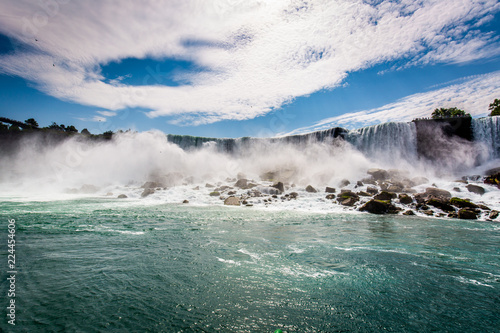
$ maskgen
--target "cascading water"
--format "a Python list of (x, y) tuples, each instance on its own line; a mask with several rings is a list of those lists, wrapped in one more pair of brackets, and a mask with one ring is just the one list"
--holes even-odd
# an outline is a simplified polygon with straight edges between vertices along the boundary
[(483, 143), (488, 150), (488, 159), (493, 159), (500, 158), (500, 117), (483, 117), (485, 118), (473, 119), (472, 124), (474, 139), (474, 141), (478, 142)]
[(370, 158), (382, 158), (391, 163), (402, 160), (410, 162), (417, 159), (417, 151), (416, 128), (414, 123), (401, 123), (391, 122), (367, 127), (352, 131), (347, 134), (345, 139)]

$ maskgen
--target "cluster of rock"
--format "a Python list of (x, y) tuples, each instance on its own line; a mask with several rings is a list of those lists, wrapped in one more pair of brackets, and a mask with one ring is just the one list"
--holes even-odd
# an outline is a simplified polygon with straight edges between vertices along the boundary
[[(499, 212), (484, 205), (474, 203), (467, 199), (463, 199), (453, 196), (449, 191), (432, 186), (425, 188), (424, 192), (417, 192), (416, 187), (429, 183), (428, 179), (424, 177), (409, 178), (405, 172), (400, 170), (368, 169), (366, 178), (359, 180), (351, 185), (351, 181), (344, 179), (339, 184), (339, 191), (333, 187), (326, 187), (324, 191), (326, 195), (318, 199), (351, 209), (376, 214), (422, 215), (466, 219), (481, 219), (493, 220), (498, 218)], [(280, 173), (272, 172), (261, 175), (261, 182), (246, 179), (245, 175), (239, 174), (235, 179), (226, 179), (226, 184), (215, 185), (207, 183), (205, 187), (209, 196), (216, 197), (224, 201), (224, 205), (237, 206), (252, 206), (256, 204), (270, 205), (274, 203), (299, 199), (299, 193), (294, 184), (275, 180)], [(143, 184), (141, 197), (145, 197), (167, 188), (164, 183), (150, 181)], [(468, 183), (469, 178), (465, 177), (457, 182), (466, 183), (465, 187), (469, 192), (482, 195), (486, 192), (484, 187)], [(489, 176), (484, 179), (484, 183), (498, 187), (500, 183), (500, 167), (498, 172), (490, 172)], [(309, 185), (304, 190), (308, 193), (314, 193), (321, 194), (321, 190)], [(196, 186), (193, 190), (203, 190), (203, 186)], [(455, 187), (453, 191), (460, 192), (460, 187)], [(482, 177), (478, 176), (473, 178), (477, 182)], [(190, 203), (187, 199), (183, 203)]]

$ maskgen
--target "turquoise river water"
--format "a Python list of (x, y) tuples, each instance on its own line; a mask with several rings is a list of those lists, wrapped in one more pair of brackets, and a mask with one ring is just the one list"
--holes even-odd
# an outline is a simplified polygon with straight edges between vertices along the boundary
[[(87, 199), (32, 202), (0, 201), (0, 244), (2, 262), (1, 303), (3, 311), (0, 327), (3, 332), (274, 332), (277, 328), (287, 332), (431, 332), (500, 332), (500, 223), (488, 222), (398, 216), (377, 216), (355, 212), (335, 213), (315, 213), (290, 210), (270, 211), (249, 207), (195, 206), (163, 203), (145, 205), (140, 202), (125, 202), (117, 199), (87, 198)], [(15, 237), (16, 241), (15, 326), (8, 323), (8, 288), (7, 248), (9, 218), (16, 221)]]

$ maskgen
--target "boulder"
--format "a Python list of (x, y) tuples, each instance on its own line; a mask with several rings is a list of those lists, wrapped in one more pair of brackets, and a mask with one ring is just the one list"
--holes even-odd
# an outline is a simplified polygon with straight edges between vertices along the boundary
[(412, 211), (414, 210), (408, 210), (406, 211), (401, 215), (412, 216), (416, 214)]
[(386, 170), (382, 169), (374, 168), (372, 168), (368, 170), (367, 173), (373, 177), (373, 179), (381, 181), (385, 180), (389, 178), (389, 174)]
[(356, 186), (360, 187), (364, 186), (363, 182), (361, 181), (357, 181)]
[(426, 194), (428, 198), (427, 199), (431, 196), (438, 198), (449, 199), (452, 197), (450, 192), (448, 191), (432, 187), (428, 187), (430, 188), (426, 188), (425, 194)]
[(400, 183), (393, 183), (395, 184), (391, 184), (387, 187), (387, 191), (390, 192), (394, 192), (398, 193), (403, 192), (404, 188), (404, 185)]
[(165, 187), (163, 183), (152, 181), (148, 181), (142, 185), (142, 188), (147, 189), (152, 189), (156, 188)]
[(362, 206), (359, 210), (362, 211), (366, 211), (373, 214), (382, 214), (393, 213), (397, 211), (396, 207), (391, 204), (390, 201), (385, 201), (372, 199)]
[(236, 187), (241, 188), (245, 188), (247, 185), (248, 184), (247, 179), (243, 178), (239, 179), (238, 179), (234, 185)]
[(335, 193), (336, 191), (336, 189), (335, 188), (327, 187), (325, 189), (326, 194), (327, 193)]
[(458, 214), (458, 218), (463, 219), (477, 219), (477, 215), (476, 212), (468, 208), (463, 208), (459, 210)]
[(153, 188), (145, 188), (141, 195), (141, 197), (146, 197), (154, 193), (155, 191), (155, 189)]
[(471, 184), (470, 184), (465, 187), (467, 188), (469, 192), (475, 193), (481, 195), (483, 195), (485, 193), (485, 189), (483, 187)]
[(450, 199), (450, 204), (451, 204), (456, 207), (461, 208), (466, 208), (477, 209), (478, 207), (479, 206), (473, 203), (468, 200), (455, 197), (454, 197)]
[(371, 194), (372, 195), (374, 195), (378, 193), (378, 189), (374, 187), (369, 187), (371, 186), (367, 187), (367, 192)]
[(453, 212), (456, 210), (455, 209), (449, 202), (451, 201), (447, 200), (438, 198), (432, 198), (428, 200), (427, 200), (426, 204), (440, 209), (446, 212)]
[(316, 193), (317, 191), (315, 188), (310, 185), (308, 185), (305, 190), (306, 190), (306, 192), (312, 193)]
[(296, 192), (291, 192), (290, 195), (291, 200), (292, 199), (296, 199), (298, 197), (298, 193)]
[(240, 172), (237, 174), (237, 178), (238, 180), (242, 179), (246, 179), (246, 175)]
[(389, 201), (396, 197), (397, 196), (395, 193), (384, 191), (382, 191), (382, 192), (374, 196), (374, 199), (377, 200), (382, 200), (384, 201), (389, 200)]
[(128, 198), (128, 196), (124, 194), (120, 194), (120, 196), (119, 194), (117, 198), (123, 199), (124, 198)]
[(327, 194), (325, 198), (331, 200), (331, 199), (335, 199), (336, 195), (331, 193), (329, 194)]
[(425, 177), (415, 177), (411, 179), (411, 182), (415, 184), (414, 186), (417, 186), (429, 183), (429, 180)]
[(359, 196), (364, 196), (368, 197), (372, 195), (364, 191), (361, 191), (357, 193)]
[(339, 184), (339, 187), (344, 187), (350, 185), (350, 181), (346, 179), (342, 179)]
[(187, 200), (183, 200), (182, 204), (183, 202), (183, 204), (187, 204), (190, 202)]
[(409, 195), (405, 194), (400, 194), (399, 197), (399, 202), (402, 204), (410, 204), (414, 201), (413, 200)]
[(498, 217), (500, 213), (498, 211), (494, 210), (492, 210), (489, 215), (489, 218), (493, 220), (497, 218)]
[(493, 168), (486, 171), (485, 170), (485, 175), (489, 176), (496, 175), (500, 175), (500, 167), (496, 167), (498, 168)]
[(205, 187), (210, 188), (214, 188), (215, 186), (209, 183), (206, 183)]
[(234, 196), (229, 196), (231, 197), (226, 198), (224, 202), (224, 205), (232, 205), (239, 206), (240, 204), (240, 200), (239, 198)]
[(285, 191), (284, 186), (285, 185), (281, 182), (278, 182), (274, 184), (271, 186), (277, 189), (281, 192), (284, 192)]
[(346, 206), (353, 206), (359, 199), (355, 197), (350, 197), (346, 199), (341, 201), (341, 205)]
[(210, 196), (220, 196), (220, 192), (216, 191), (214, 191), (210, 193)]
[(454, 187), (453, 190), (455, 192), (461, 192), (460, 188), (458, 187)]

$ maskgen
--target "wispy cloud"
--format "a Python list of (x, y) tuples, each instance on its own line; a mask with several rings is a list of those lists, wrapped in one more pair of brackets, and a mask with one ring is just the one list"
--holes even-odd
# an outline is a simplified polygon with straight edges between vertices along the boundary
[(97, 113), (103, 116), (107, 117), (111, 117), (116, 116), (117, 112), (109, 111), (97, 111)]
[[(260, 1), (256, 0), (182, 1), (143, 1), (129, 2), (117, 1), (25, 2), (6, 0), (0, 3), (0, 10), (4, 15), (0, 24), (0, 32), (23, 44), (15, 53), (0, 56), (0, 72), (20, 76), (33, 82), (41, 91), (61, 99), (114, 111), (128, 107), (149, 109), (148, 117), (173, 116), (176, 123), (208, 123), (226, 119), (244, 120), (260, 116), (298, 97), (340, 85), (348, 74), (384, 62), (397, 60), (408, 66), (437, 63), (461, 63), (495, 56), (500, 53), (499, 41), (494, 35), (480, 32), (480, 25), (489, 20), (500, 8), (498, 0), (405, 0), (401, 1), (325, 0), (310, 1), (294, 0)], [(207, 71), (186, 74), (183, 80), (189, 83), (175, 87), (158, 85), (142, 86), (126, 86), (118, 79), (107, 82), (100, 72), (101, 65), (127, 58), (181, 59), (194, 62)]]
[(410, 121), (416, 118), (429, 117), (435, 108), (446, 107), (457, 107), (464, 110), (474, 116), (484, 116), (488, 114), (488, 106), (496, 98), (500, 97), (500, 70), (489, 74), (474, 76), (465, 79), (460, 83), (451, 84), (445, 87), (427, 92), (411, 95), (395, 102), (378, 108), (345, 114), (340, 116), (328, 118), (318, 122), (311, 126), (303, 127), (287, 133), (280, 133), (279, 136), (286, 135), (300, 134), (327, 129), (333, 127), (343, 127), (347, 129), (354, 129), (366, 126), (387, 122), (403, 122)]
[(76, 118), (82, 121), (93, 122), (106, 122), (107, 120), (107, 118), (99, 116), (95, 116), (91, 118)]

